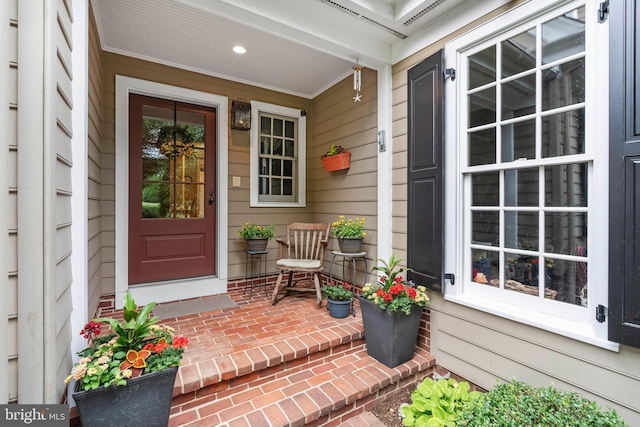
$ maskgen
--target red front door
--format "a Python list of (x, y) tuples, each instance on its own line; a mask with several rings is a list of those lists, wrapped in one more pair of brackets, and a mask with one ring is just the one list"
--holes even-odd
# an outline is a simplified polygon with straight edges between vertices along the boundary
[(129, 284), (134, 284), (211, 275), (216, 273), (215, 257), (216, 191), (215, 174), (216, 154), (216, 111), (212, 108), (138, 95), (130, 94), (129, 107)]

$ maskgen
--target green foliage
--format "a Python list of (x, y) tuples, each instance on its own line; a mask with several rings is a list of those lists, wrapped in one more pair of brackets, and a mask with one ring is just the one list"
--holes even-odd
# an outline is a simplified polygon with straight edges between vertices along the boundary
[(412, 404), (402, 407), (403, 417), (403, 425), (409, 427), (456, 427), (455, 423), (462, 409), (480, 397), (480, 392), (469, 392), (470, 385), (466, 382), (459, 383), (454, 379), (443, 379), (436, 381), (426, 378), (411, 395)]
[(112, 318), (105, 318), (95, 319), (96, 322), (104, 322), (109, 324), (117, 336), (114, 348), (115, 351), (120, 350), (124, 351), (133, 350), (140, 349), (143, 339), (151, 335), (150, 327), (158, 322), (159, 318), (149, 316), (156, 302), (149, 303), (139, 311), (134, 299), (128, 291), (125, 295), (124, 314), (124, 322), (122, 323)]
[(145, 218), (161, 218), (160, 211), (161, 204), (160, 203), (156, 203), (144, 202), (143, 200), (142, 205), (142, 217)]
[(330, 150), (323, 154), (321, 158), (323, 158), (339, 154), (345, 153), (347, 151), (341, 146), (333, 144), (330, 149)]
[(482, 426), (501, 427), (522, 426), (543, 427), (623, 427), (628, 425), (617, 414), (613, 409), (602, 411), (595, 402), (590, 401), (576, 393), (559, 390), (552, 386), (535, 388), (528, 384), (514, 380), (512, 384), (500, 384), (462, 411), (457, 422), (458, 426), (478, 427)]
[(265, 238), (272, 239), (275, 235), (275, 225), (262, 226), (247, 222), (238, 232), (239, 236), (244, 239), (257, 238)]
[(340, 215), (338, 221), (332, 222), (332, 230), (335, 235), (339, 238), (354, 237), (366, 237), (366, 233), (364, 230), (365, 218), (360, 218), (356, 217), (355, 220), (350, 219), (346, 220), (344, 215)]
[(321, 289), (324, 296), (328, 299), (335, 301), (349, 301), (352, 297), (351, 285), (347, 282), (339, 283), (332, 282), (323, 286)]

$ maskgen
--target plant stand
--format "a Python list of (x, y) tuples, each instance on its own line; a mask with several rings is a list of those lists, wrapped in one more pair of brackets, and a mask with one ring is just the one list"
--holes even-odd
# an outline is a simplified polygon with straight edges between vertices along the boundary
[(82, 427), (100, 427), (111, 426), (115, 427), (132, 426), (167, 426), (168, 422), (172, 399), (173, 388), (178, 367), (173, 367), (161, 371), (143, 375), (128, 380), (126, 385), (120, 386), (101, 387), (91, 390), (74, 392), (73, 397), (77, 405)]
[(389, 310), (384, 310), (374, 303), (359, 295), (360, 307), (363, 320), (366, 346), (368, 355), (379, 361), (388, 367), (392, 368), (412, 359), (414, 354), (423, 307), (413, 305), (410, 316), (400, 312), (393, 312)]

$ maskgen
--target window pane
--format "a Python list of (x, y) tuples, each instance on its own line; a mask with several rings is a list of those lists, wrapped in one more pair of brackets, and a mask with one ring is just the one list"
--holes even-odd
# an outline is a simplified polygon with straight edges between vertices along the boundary
[(496, 81), (496, 47), (494, 45), (469, 57), (469, 90)]
[(175, 186), (176, 190), (176, 202), (173, 208), (176, 218), (195, 218), (204, 217), (204, 186), (197, 184), (178, 184)]
[(273, 141), (273, 155), (281, 156), (283, 152), (283, 140), (280, 138), (274, 138)]
[(563, 206), (574, 207), (587, 207), (587, 163), (579, 163), (577, 164), (572, 164), (552, 166), (545, 167), (545, 206), (561, 207)]
[(505, 247), (529, 250), (538, 250), (539, 218), (537, 212), (530, 212), (508, 211), (504, 213), (505, 221), (504, 227), (505, 239)]
[(472, 206), (499, 206), (499, 172), (492, 172), (490, 173), (483, 173), (473, 174), (472, 179)]
[(472, 243), (490, 246), (499, 246), (499, 212), (492, 212), (474, 211), (472, 214)]
[(264, 177), (259, 179), (260, 183), (259, 188), (259, 194), (264, 195), (268, 195), (269, 193), (269, 179)]
[(261, 136), (261, 154), (271, 154), (271, 138), (266, 136)]
[(507, 77), (518, 74), (527, 70), (533, 69), (536, 64), (536, 28), (532, 28), (502, 42), (501, 46), (502, 50), (502, 76)]
[(293, 161), (289, 160), (285, 160), (283, 163), (283, 174), (281, 175), (288, 177), (292, 177), (293, 175)]
[(166, 218), (169, 211), (170, 199), (170, 192), (171, 184), (165, 183), (143, 182), (142, 185), (142, 218)]
[(469, 96), (469, 128), (483, 125), (493, 123), (496, 121), (496, 87), (491, 87), (470, 95)]
[[(168, 180), (170, 176), (170, 160), (163, 156), (159, 158), (153, 158), (145, 157), (143, 152), (143, 177), (142, 175), (143, 180), (156, 181)], [(143, 149), (144, 152), (144, 146)]]
[(281, 190), (282, 184), (281, 185), (282, 180), (273, 178), (271, 180), (271, 194), (274, 195), (280, 195), (282, 194)]
[(295, 155), (295, 141), (291, 140), (285, 140), (285, 154), (283, 154), (287, 157), (294, 157)]
[(273, 135), (282, 137), (283, 135), (283, 120), (281, 119), (273, 119)]
[(270, 171), (269, 164), (269, 159), (265, 158), (260, 158), (260, 175), (269, 175)]
[(542, 118), (542, 157), (553, 157), (576, 154), (583, 154), (585, 150), (584, 117), (584, 108), (563, 113), (560, 113), (548, 116)]
[(536, 101), (535, 103), (536, 87), (535, 74), (516, 79), (502, 85), (502, 120), (505, 120), (535, 113)]
[(282, 161), (278, 159), (271, 159), (272, 170), (271, 173), (272, 176), (281, 176), (282, 172)]
[(270, 135), (271, 133), (271, 118), (266, 116), (261, 116), (261, 124), (260, 133)]
[(519, 160), (535, 158), (535, 119), (522, 122), (501, 126), (502, 136), (502, 143), (501, 158), (502, 162), (509, 162)]
[(539, 206), (539, 201), (538, 168), (532, 169), (505, 170), (505, 206)]
[(505, 253), (505, 289), (521, 292), (531, 295), (538, 296), (538, 286), (539, 282), (538, 271), (538, 262), (539, 258), (537, 254), (526, 255), (510, 253)]
[(293, 180), (289, 179), (283, 179), (283, 195), (293, 195)]
[(194, 155), (190, 156), (192, 157), (186, 158), (183, 156), (176, 158), (176, 182), (187, 182), (189, 183), (204, 182), (204, 161), (198, 158)]
[(295, 125), (293, 121), (286, 120), (285, 123), (285, 137), (288, 138), (294, 138), (295, 136)]
[(488, 164), (494, 164), (496, 161), (496, 141), (495, 128), (485, 130), (476, 132), (474, 132), (469, 134), (469, 165), (472, 166)]
[(557, 260), (547, 260), (546, 262), (549, 266), (545, 271), (546, 285), (552, 290), (556, 293), (549, 296), (547, 298), (571, 304), (587, 306), (587, 263), (555, 259)]
[(586, 256), (587, 228), (587, 213), (552, 212), (545, 214), (545, 247), (546, 251), (560, 254), (571, 255)]
[(546, 64), (583, 51), (585, 46), (585, 10), (583, 6), (542, 24), (542, 63)]
[(497, 286), (499, 282), (499, 253), (491, 251), (475, 249), (472, 249), (472, 269), (471, 280), (477, 283), (490, 284), (493, 286)]
[(545, 111), (557, 108), (584, 102), (585, 100), (585, 59), (581, 58), (543, 71), (542, 76), (542, 109)]

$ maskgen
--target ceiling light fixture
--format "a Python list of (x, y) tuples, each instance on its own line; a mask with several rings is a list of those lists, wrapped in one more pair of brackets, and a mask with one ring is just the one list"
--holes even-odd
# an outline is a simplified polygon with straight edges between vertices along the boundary
[(233, 51), (239, 54), (243, 54), (247, 51), (246, 50), (243, 46), (238, 45), (233, 47)]

